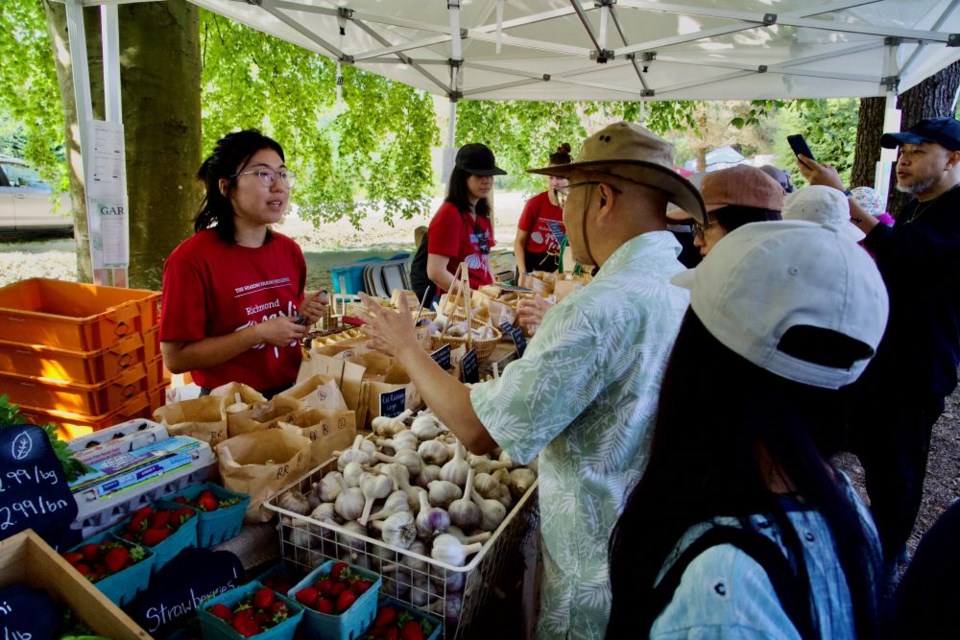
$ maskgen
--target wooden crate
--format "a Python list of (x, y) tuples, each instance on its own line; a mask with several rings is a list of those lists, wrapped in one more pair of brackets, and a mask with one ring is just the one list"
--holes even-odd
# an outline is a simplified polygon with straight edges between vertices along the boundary
[(56, 600), (70, 606), (77, 616), (99, 635), (117, 640), (150, 638), (149, 634), (141, 628), (126, 614), (109, 600), (44, 541), (31, 530), (27, 530), (0, 542), (0, 586), (22, 583), (34, 588), (43, 588)]

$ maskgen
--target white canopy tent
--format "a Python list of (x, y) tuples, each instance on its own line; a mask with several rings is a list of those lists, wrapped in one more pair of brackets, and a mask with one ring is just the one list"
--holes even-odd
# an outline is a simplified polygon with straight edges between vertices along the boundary
[[(188, 0), (197, 5), (333, 59), (449, 99), (451, 120), (447, 154), (452, 153), (457, 100), (729, 100), (886, 96), (888, 101), (886, 131), (900, 128), (892, 98), (960, 58), (960, 0), (682, 0), (675, 2), (640, 0)], [(119, 63), (116, 4), (160, 0), (60, 0), (66, 3), (84, 163), (88, 169), (90, 98), (81, 7), (101, 5), (104, 51), (104, 72), (108, 122), (120, 124)], [(884, 192), (891, 157), (882, 158), (876, 186)]]

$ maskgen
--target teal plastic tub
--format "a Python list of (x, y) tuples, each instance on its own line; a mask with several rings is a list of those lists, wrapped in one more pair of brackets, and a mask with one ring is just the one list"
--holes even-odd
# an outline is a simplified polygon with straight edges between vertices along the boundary
[[(406, 614), (419, 623), (423, 632), (423, 637), (427, 640), (436, 640), (439, 638), (443, 625), (440, 619), (427, 613), (423, 610), (416, 607), (409, 603), (403, 602), (390, 596), (381, 596), (377, 605), (377, 613), (382, 608), (386, 606), (391, 606), (395, 608), (400, 615)], [(371, 630), (368, 626), (361, 638), (365, 637), (366, 633)]]
[[(214, 604), (222, 604), (232, 609), (238, 603), (246, 596), (264, 587), (259, 581), (254, 581), (231, 590), (204, 602), (198, 611), (198, 617), (200, 622), (201, 632), (205, 640), (243, 640), (244, 637), (223, 620), (208, 612)], [(304, 608), (283, 594), (277, 594), (278, 598), (286, 604), (289, 611), (288, 619), (265, 631), (252, 637), (261, 640), (292, 640), (304, 615)]]
[(240, 534), (242, 527), (244, 515), (250, 502), (249, 495), (231, 491), (215, 483), (209, 482), (191, 485), (169, 496), (170, 501), (181, 495), (191, 502), (203, 491), (208, 489), (217, 497), (218, 501), (238, 497), (242, 499), (236, 504), (210, 512), (198, 511), (199, 520), (198, 525), (198, 545), (202, 548), (214, 546), (232, 538)]
[[(198, 547), (198, 537), (199, 512), (188, 506), (195, 515), (164, 540), (151, 547), (144, 545), (154, 553), (154, 561), (151, 574), (155, 574), (185, 548)], [(155, 502), (151, 506), (155, 509), (177, 509), (186, 505), (164, 500)], [(120, 538), (130, 519), (128, 518), (109, 530), (117, 537)]]
[[(322, 613), (304, 606), (304, 618), (300, 633), (309, 640), (353, 640), (360, 637), (362, 633), (371, 627), (377, 611), (377, 598), (383, 581), (378, 574), (348, 564), (352, 572), (372, 583), (371, 587), (359, 597), (345, 612), (335, 615)], [(315, 569), (288, 592), (289, 598), (296, 599), (296, 593), (302, 589), (311, 586), (329, 574), (335, 561), (329, 560)]]
[(146, 553), (144, 559), (117, 573), (91, 584), (97, 588), (110, 600), (121, 607), (132, 601), (139, 593), (148, 587), (155, 558), (153, 552), (147, 547), (143, 547), (115, 537), (109, 529), (84, 540), (69, 551), (79, 551), (80, 547), (86, 544), (103, 542), (107, 540), (114, 540), (131, 549), (138, 546), (144, 549)]

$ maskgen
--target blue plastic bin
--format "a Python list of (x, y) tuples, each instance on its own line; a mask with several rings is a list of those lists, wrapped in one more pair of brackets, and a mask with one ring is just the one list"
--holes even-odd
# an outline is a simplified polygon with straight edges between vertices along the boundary
[[(426, 640), (436, 640), (438, 639), (443, 627), (442, 621), (438, 618), (425, 612), (409, 603), (403, 602), (390, 596), (381, 596), (377, 605), (377, 613), (382, 608), (386, 606), (391, 606), (398, 610), (398, 614), (402, 612), (409, 614), (412, 618), (420, 623), (423, 630), (423, 635)], [(370, 626), (363, 632), (365, 633), (370, 630)]]
[[(372, 624), (377, 611), (377, 598), (383, 581), (378, 574), (348, 564), (351, 572), (371, 582), (372, 586), (357, 599), (345, 612), (335, 615), (322, 613), (304, 606), (304, 619), (301, 629), (303, 636), (309, 640), (353, 640), (360, 637)], [(312, 571), (287, 593), (290, 599), (296, 599), (296, 593), (302, 589), (311, 586), (329, 574), (336, 561), (329, 560)]]
[[(199, 513), (191, 507), (186, 507), (194, 511), (194, 516), (166, 539), (152, 547), (146, 547), (154, 553), (154, 561), (151, 574), (155, 574), (165, 565), (184, 549), (198, 546), (198, 535)], [(155, 502), (151, 506), (155, 509), (177, 509), (187, 505), (164, 500)], [(131, 518), (128, 518), (109, 530), (116, 536), (122, 539), (121, 535)]]
[(146, 554), (144, 559), (117, 573), (93, 583), (109, 600), (122, 607), (133, 600), (136, 596), (148, 586), (155, 557), (151, 549), (117, 538), (112, 534), (110, 530), (106, 530), (85, 540), (69, 551), (78, 551), (84, 544), (98, 543), (108, 540), (114, 540), (131, 549), (139, 546), (145, 550)]
[(199, 520), (198, 525), (198, 545), (202, 548), (214, 546), (232, 538), (240, 534), (242, 527), (244, 514), (251, 500), (248, 495), (231, 491), (218, 484), (209, 482), (189, 486), (169, 496), (171, 500), (181, 495), (191, 502), (203, 491), (208, 489), (220, 500), (236, 497), (242, 498), (239, 503), (210, 512), (198, 511)]
[[(230, 590), (220, 595), (205, 601), (198, 610), (198, 614), (202, 635), (205, 640), (243, 640), (244, 637), (223, 620), (208, 612), (214, 604), (223, 604), (231, 609), (245, 597), (264, 587), (259, 581), (254, 581)], [(292, 640), (304, 613), (304, 608), (283, 594), (277, 594), (277, 598), (281, 600), (286, 604), (290, 614), (288, 619), (261, 633), (250, 637), (260, 640)]]

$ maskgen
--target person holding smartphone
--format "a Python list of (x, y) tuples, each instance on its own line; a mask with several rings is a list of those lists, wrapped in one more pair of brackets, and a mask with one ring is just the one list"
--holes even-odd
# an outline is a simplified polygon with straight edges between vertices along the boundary
[[(850, 416), (851, 448), (863, 464), (871, 508), (883, 546), (888, 576), (894, 577), (897, 562), (904, 560), (905, 548), (920, 506), (932, 427), (944, 409), (944, 400), (957, 386), (957, 369), (960, 362), (960, 186), (960, 122), (951, 117), (923, 119), (901, 132), (883, 134), (880, 145), (901, 150), (896, 166), (897, 190), (917, 196), (900, 211), (893, 228), (881, 223), (850, 197), (850, 220), (867, 235), (862, 244), (873, 253), (890, 295), (890, 321), (874, 361), (850, 392), (853, 409)], [(827, 185), (849, 194), (835, 169), (801, 153), (798, 157), (798, 169), (811, 184)]]

